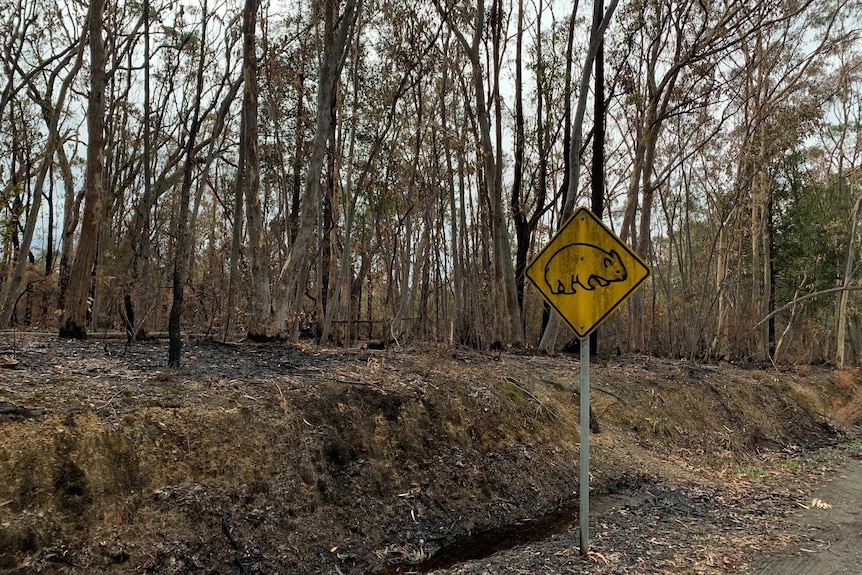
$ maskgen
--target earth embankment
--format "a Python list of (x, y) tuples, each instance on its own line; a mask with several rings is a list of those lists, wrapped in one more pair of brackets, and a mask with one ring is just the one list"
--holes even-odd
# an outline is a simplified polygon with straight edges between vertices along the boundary
[[(75, 342), (15, 334), (0, 339), (0, 352), (11, 360), (0, 374), (0, 570), (19, 573), (368, 573), (395, 565), (408, 568), (476, 534), (543, 517), (577, 502), (578, 422), (576, 359), (519, 353), (486, 354), (462, 349), (332, 350), (276, 344), (225, 345), (205, 340), (188, 344), (182, 370), (166, 370), (163, 345), (145, 341), (127, 349), (113, 341)], [(812, 474), (804, 453), (853, 438), (862, 386), (858, 372), (808, 368), (804, 372), (748, 369), (630, 357), (593, 365), (593, 407), (601, 432), (592, 436), (592, 489), (612, 510), (616, 496), (624, 498), (634, 519), (658, 493), (677, 493), (680, 509), (727, 482), (750, 483), (777, 464), (786, 476)], [(632, 560), (639, 553), (632, 543), (620, 552)], [(598, 525), (597, 542), (615, 536)], [(708, 565), (706, 556), (691, 561)]]

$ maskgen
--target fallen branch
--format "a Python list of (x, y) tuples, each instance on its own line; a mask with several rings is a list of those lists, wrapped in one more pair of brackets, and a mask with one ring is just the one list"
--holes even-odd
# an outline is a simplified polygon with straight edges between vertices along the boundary
[(503, 380), (512, 385), (524, 393), (538, 403), (540, 407), (547, 411), (558, 423), (562, 423), (561, 419), (554, 411), (549, 408), (537, 397), (532, 393), (516, 382), (513, 378), (509, 377), (503, 377)]
[(788, 303), (770, 313), (763, 318), (756, 324), (752, 328), (756, 328), (780, 313), (800, 302), (820, 296), (847, 291), (862, 291), (862, 286), (848, 286), (844, 287), (837, 287), (815, 292), (796, 298)]
[(238, 569), (238, 574), (243, 575), (246, 573), (246, 569), (241, 557), (240, 553), (242, 546), (237, 542), (232, 533), (233, 530), (229, 523), (229, 516), (226, 514), (221, 517), (221, 525), (222, 531), (229, 543), (236, 553), (234, 556), (234, 561)]
[(0, 402), (0, 416), (21, 417), (29, 419), (38, 417), (47, 413), (43, 410), (37, 410), (31, 409), (6, 402)]
[[(613, 392), (599, 386), (595, 385), (591, 383), (590, 385), (590, 389), (602, 392), (615, 398), (621, 403), (624, 404), (626, 403), (621, 396)], [(574, 393), (579, 396), (581, 391), (575, 387)]]

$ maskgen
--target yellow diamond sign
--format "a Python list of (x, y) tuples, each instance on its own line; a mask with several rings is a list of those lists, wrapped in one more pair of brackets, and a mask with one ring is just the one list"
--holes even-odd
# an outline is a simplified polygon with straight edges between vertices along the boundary
[(649, 266), (587, 208), (579, 207), (527, 266), (526, 275), (546, 301), (569, 326), (581, 340), (586, 338), (646, 281), (651, 273)]

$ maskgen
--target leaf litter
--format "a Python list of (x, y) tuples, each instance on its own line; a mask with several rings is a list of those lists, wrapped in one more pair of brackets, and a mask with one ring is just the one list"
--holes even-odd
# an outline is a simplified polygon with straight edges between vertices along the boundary
[(839, 409), (850, 394), (846, 372), (836, 390), (832, 371), (813, 369), (807, 378), (790, 371), (769, 375), (725, 364), (705, 366), (639, 357), (605, 361), (594, 367), (594, 405), (603, 432), (594, 436), (592, 546), (586, 558), (579, 555), (576, 518), (538, 541), (499, 550), (485, 559), (465, 556), (444, 568), (428, 563), (473, 534), (520, 525), (577, 502), (577, 361), (566, 356), (551, 358), (520, 351), (492, 354), (431, 346), (390, 350), (328, 350), (305, 345), (189, 342), (182, 370), (167, 370), (164, 344), (147, 341), (128, 347), (109, 341), (72, 342), (15, 334), (4, 339), (0, 389), (0, 415), (0, 571), (80, 573), (360, 573), (428, 571), (442, 574), (519, 573), (727, 573), (744, 571), (751, 559), (799, 543), (786, 519), (800, 505), (827, 510), (807, 495), (860, 448), (836, 448), (858, 435), (858, 428), (836, 429), (823, 406)]

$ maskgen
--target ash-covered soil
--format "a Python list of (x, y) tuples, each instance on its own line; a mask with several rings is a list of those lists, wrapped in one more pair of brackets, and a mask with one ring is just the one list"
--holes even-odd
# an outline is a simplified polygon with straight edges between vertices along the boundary
[(12, 573), (215, 574), (241, 573), (352, 574), (433, 571), (440, 573), (744, 573), (751, 561), (792, 544), (797, 536), (789, 518), (815, 488), (858, 454), (862, 378), (857, 371), (816, 368), (748, 369), (631, 357), (595, 362), (592, 368), (593, 406), (601, 433), (591, 435), (592, 546), (585, 558), (578, 551), (578, 361), (568, 356), (546, 357), (522, 351), (493, 354), (441, 347), (337, 350), (275, 343), (226, 345), (210, 341), (189, 342), (184, 351), (184, 368), (167, 370), (165, 342), (140, 342), (126, 349), (121, 340), (63, 341), (50, 337), (11, 333), (0, 336), (0, 571)]

